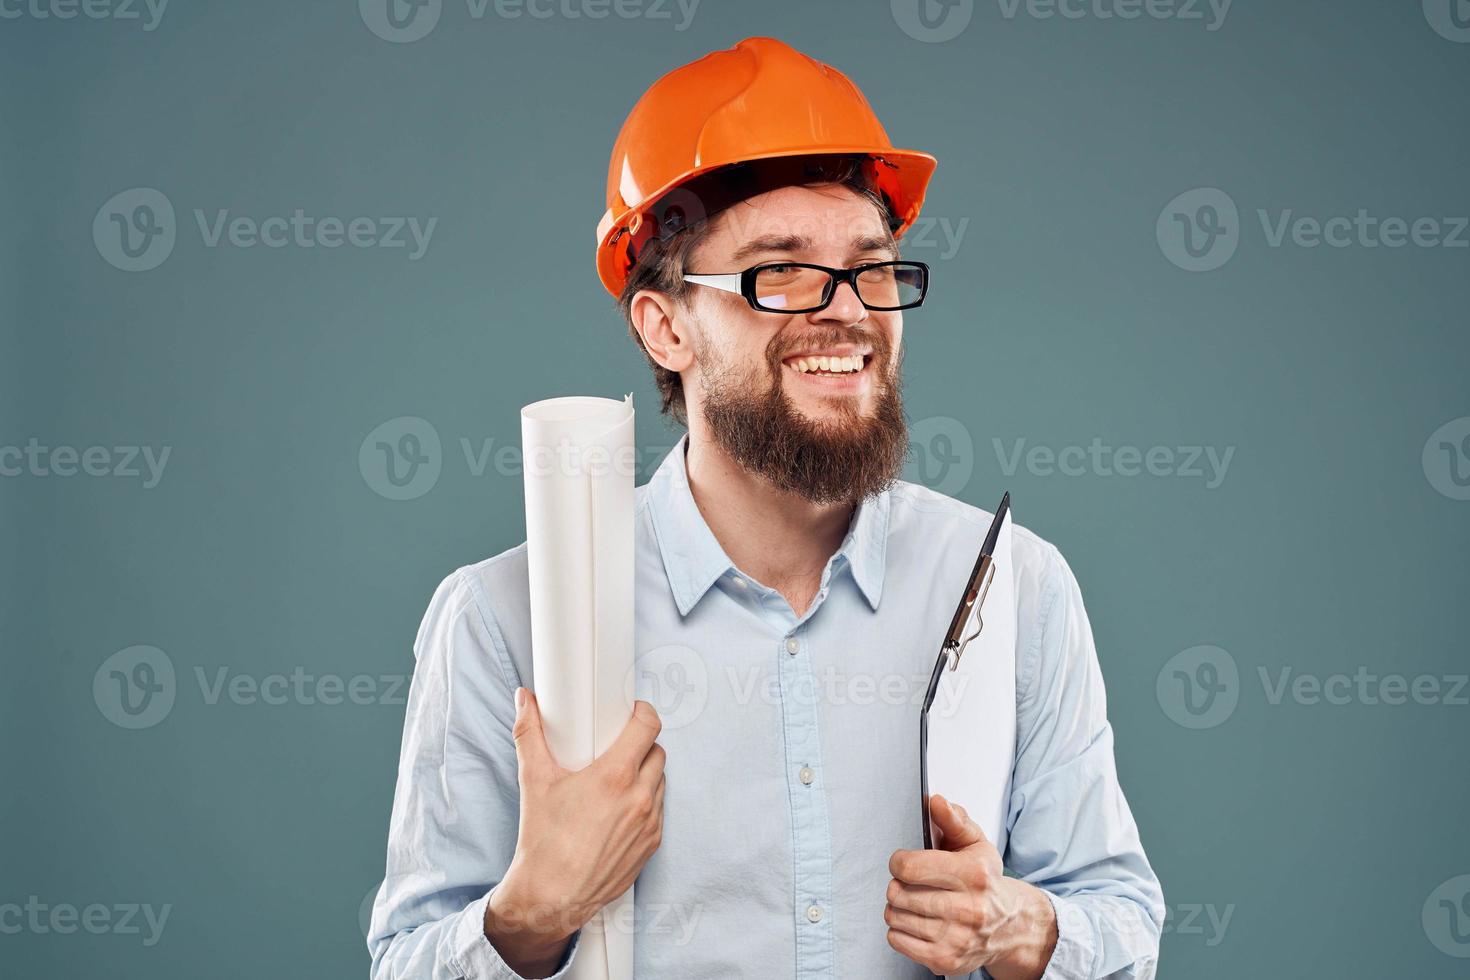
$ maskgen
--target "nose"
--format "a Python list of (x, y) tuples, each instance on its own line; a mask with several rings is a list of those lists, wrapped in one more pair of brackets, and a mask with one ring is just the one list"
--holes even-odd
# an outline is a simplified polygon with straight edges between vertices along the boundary
[(853, 326), (866, 322), (869, 312), (860, 301), (852, 284), (844, 282), (838, 284), (830, 302), (824, 309), (808, 314), (809, 322), (828, 324), (839, 322), (847, 326)]

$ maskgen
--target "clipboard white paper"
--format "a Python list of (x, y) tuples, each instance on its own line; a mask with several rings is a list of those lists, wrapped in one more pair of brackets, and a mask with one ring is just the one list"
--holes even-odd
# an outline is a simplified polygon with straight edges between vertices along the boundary
[[(946, 667), (928, 718), (927, 763), (929, 790), (963, 806), (1003, 855), (1005, 849), (1011, 778), (1016, 743), (1015, 722), (1015, 651), (1017, 627), (1014, 569), (1012, 558), (1012, 518), (1009, 510), (1003, 520), (992, 557), (994, 571), (983, 604), (976, 607), (962, 635), (969, 636), (979, 624), (984, 626), (968, 644), (955, 671)], [(930, 826), (936, 842), (940, 835)]]

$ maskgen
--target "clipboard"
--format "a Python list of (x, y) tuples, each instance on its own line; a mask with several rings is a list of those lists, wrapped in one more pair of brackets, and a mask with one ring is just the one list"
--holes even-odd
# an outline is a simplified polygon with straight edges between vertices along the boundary
[[(965, 806), (993, 841), (999, 841), (1004, 812), (993, 792), (986, 796), (980, 788), (998, 784), (1007, 788), (1014, 745), (988, 747), (974, 744), (966, 737), (979, 727), (973, 713), (985, 710), (985, 700), (1000, 693), (1013, 698), (1013, 692), (971, 691), (966, 684), (982, 680), (986, 658), (1014, 656), (1016, 627), (1010, 542), (1011, 536), (1010, 500), (1008, 491), (1002, 497), (946, 632), (927, 687), (920, 715), (921, 813), (924, 849), (933, 849), (936, 837), (930, 811), (931, 790)], [(945, 709), (936, 713), (936, 703)]]

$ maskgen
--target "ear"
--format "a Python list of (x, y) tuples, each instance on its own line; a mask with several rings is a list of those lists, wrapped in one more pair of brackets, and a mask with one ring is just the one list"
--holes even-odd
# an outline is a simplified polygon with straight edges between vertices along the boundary
[(632, 324), (655, 363), (673, 372), (684, 372), (694, 363), (694, 348), (687, 315), (681, 323), (677, 315), (681, 312), (672, 299), (665, 294), (650, 290), (643, 290), (635, 295), (630, 305), (629, 315)]

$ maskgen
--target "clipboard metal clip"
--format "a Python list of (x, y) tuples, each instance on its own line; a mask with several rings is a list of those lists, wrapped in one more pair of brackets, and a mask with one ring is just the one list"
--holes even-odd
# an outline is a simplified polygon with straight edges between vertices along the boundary
[(949, 656), (949, 667), (951, 671), (957, 670), (962, 656), (971, 641), (980, 635), (984, 628), (983, 604), (994, 576), (994, 563), (987, 555), (982, 580), (972, 596), (967, 596), (965, 604), (967, 621), (972, 610), (975, 623), (974, 630), (965, 636), (956, 638), (947, 643), (945, 648)]

